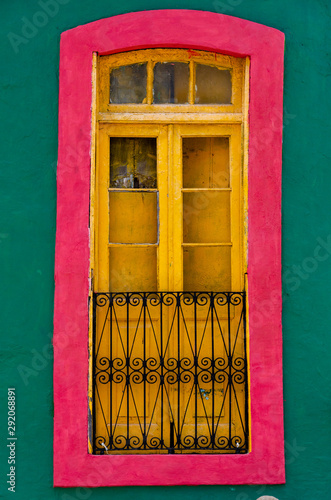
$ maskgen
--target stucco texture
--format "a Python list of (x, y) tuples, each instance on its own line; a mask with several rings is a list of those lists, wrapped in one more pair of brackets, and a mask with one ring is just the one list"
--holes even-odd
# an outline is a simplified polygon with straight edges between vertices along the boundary
[[(0, 224), (2, 325), (0, 374), (2, 383), (1, 397), (0, 498), (9, 498), (14, 494), (7, 490), (7, 387), (16, 387), (17, 420), (16, 473), (16, 499), (107, 499), (166, 499), (170, 494), (175, 499), (204, 499), (255, 500), (266, 494), (281, 500), (318, 500), (330, 497), (331, 441), (330, 433), (331, 407), (331, 379), (328, 356), (331, 343), (328, 326), (331, 319), (329, 285), (331, 281), (331, 199), (328, 188), (331, 183), (329, 130), (330, 94), (327, 90), (330, 73), (330, 41), (331, 9), (328, 0), (222, 0), (157, 2), (130, 0), (121, 5), (105, 0), (94, 2), (87, 0), (15, 0), (0, 3), (1, 35), (1, 113)], [(230, 486), (86, 488), (65, 489), (52, 487), (52, 451), (53, 429), (52, 398), (52, 353), (51, 342), (53, 319), (57, 136), (59, 46), (60, 34), (65, 30), (102, 18), (133, 11), (165, 8), (202, 9), (235, 16), (270, 26), (284, 32), (286, 41), (285, 58), (283, 170), (283, 276), (284, 306), (283, 311), (286, 484), (275, 486)]]

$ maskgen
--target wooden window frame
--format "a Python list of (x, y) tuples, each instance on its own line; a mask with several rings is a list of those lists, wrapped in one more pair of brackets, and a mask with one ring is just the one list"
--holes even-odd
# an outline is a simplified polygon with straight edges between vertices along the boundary
[[(61, 39), (59, 116), (58, 192), (55, 276), (54, 347), (54, 486), (80, 486), (236, 484), (275, 484), (285, 482), (284, 462), (282, 372), (281, 295), (281, 162), (284, 35), (277, 30), (240, 19), (215, 13), (181, 10), (167, 10), (132, 13), (102, 20), (64, 32)], [(88, 302), (90, 285), (89, 266), (91, 240), (89, 226), (91, 160), (94, 156), (95, 115), (91, 120), (93, 53), (108, 54), (153, 47), (182, 48), (207, 51), (250, 59), (249, 134), (246, 138), (244, 158), (248, 159), (248, 292), (249, 314), (251, 452), (245, 455), (122, 455), (94, 456), (88, 452), (88, 352), (89, 310)]]
[[(126, 112), (129, 104), (117, 104), (109, 103), (110, 85), (109, 73), (112, 69), (124, 65), (128, 65), (147, 61), (147, 93), (146, 104), (130, 104), (130, 112), (137, 113), (189, 113), (199, 114), (206, 113), (210, 116), (216, 113), (231, 114), (233, 119), (241, 119), (240, 113), (242, 112), (243, 70), (242, 60), (233, 57), (206, 51), (169, 49), (165, 50), (156, 48), (137, 51), (131, 51), (123, 57), (123, 53), (115, 54), (103, 61), (100, 71), (100, 81), (101, 85), (99, 102), (100, 118), (108, 119), (109, 112), (117, 114), (116, 120), (122, 121), (127, 117)], [(169, 62), (179, 61), (189, 63), (190, 83), (188, 104), (153, 104), (153, 70), (156, 62)], [(230, 70), (232, 87), (232, 104), (194, 104), (195, 67), (194, 63), (203, 64), (225, 70)], [(119, 115), (122, 110), (125, 116)], [(162, 119), (155, 115), (156, 120)], [(142, 115), (140, 119), (145, 119)]]
[[(178, 291), (183, 289), (183, 267), (181, 251), (181, 247), (190, 245), (182, 242), (182, 224), (183, 216), (182, 193), (192, 189), (181, 188), (181, 181), (180, 177), (181, 169), (179, 165), (173, 166), (174, 158), (181, 159), (181, 138), (199, 136), (228, 137), (235, 144), (229, 148), (233, 163), (241, 166), (241, 125), (230, 121), (217, 124), (211, 123), (200, 117), (201, 123), (187, 123), (186, 112), (182, 119), (170, 124), (171, 130), (167, 131), (165, 126), (161, 123), (142, 123), (135, 117), (131, 123), (104, 122), (104, 114), (100, 113), (102, 119), (99, 123), (98, 142), (99, 152), (97, 162), (104, 166), (94, 169), (99, 172), (96, 185), (109, 185), (109, 173), (106, 169), (110, 137), (153, 137), (158, 139), (158, 164), (165, 164), (172, 147), (175, 153), (172, 157), (168, 170), (160, 169), (158, 176), (160, 183), (159, 189), (155, 189), (159, 194), (160, 211), (163, 215), (162, 220), (163, 231), (157, 244), (159, 252), (159, 262), (158, 291)], [(97, 212), (106, 212), (108, 205), (108, 192), (91, 185), (92, 198), (98, 199), (91, 208), (96, 227), (91, 227), (91, 234), (95, 234), (95, 240), (99, 239), (100, 243), (95, 242), (95, 250), (91, 248), (90, 266), (93, 270), (94, 280), (94, 291), (108, 291), (109, 285), (108, 272), (103, 271), (109, 268), (109, 257), (108, 252), (109, 244), (108, 235), (109, 215), (97, 217)], [(245, 244), (243, 236), (244, 231), (243, 222), (244, 201), (242, 184), (247, 185), (246, 172), (236, 172), (234, 187), (225, 189), (235, 192), (236, 197), (231, 197), (231, 232), (232, 238), (236, 243), (231, 261), (231, 274), (233, 278), (230, 290), (241, 291), (245, 289), (245, 276), (247, 268), (246, 257), (243, 248)], [(169, 273), (168, 266), (168, 251), (173, 253), (172, 268), (176, 268), (176, 272)], [(170, 235), (167, 218), (174, 218), (176, 213), (176, 225), (172, 224), (172, 230)], [(102, 276), (102, 285), (99, 287), (99, 271)], [(195, 188), (194, 191), (204, 193), (203, 189)], [(149, 121), (153, 121), (155, 117), (150, 115)], [(167, 189), (167, 185), (171, 186), (172, 193)], [(168, 196), (173, 202), (168, 205)], [(171, 136), (171, 146), (169, 141), (168, 132)], [(202, 134), (203, 127), (207, 127), (206, 131)], [(172, 212), (166, 216), (168, 209)], [(175, 230), (178, 237), (174, 238)]]

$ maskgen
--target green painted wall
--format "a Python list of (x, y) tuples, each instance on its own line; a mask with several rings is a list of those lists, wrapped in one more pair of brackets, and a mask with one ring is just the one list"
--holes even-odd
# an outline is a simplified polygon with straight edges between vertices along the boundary
[[(331, 345), (330, 325), (331, 321), (330, 293), (331, 281), (331, 206), (330, 129), (328, 123), (330, 112), (330, 61), (331, 5), (328, 0), (189, 0), (128, 0), (124, 3), (107, 0), (53, 0), (57, 6), (52, 15), (40, 16), (42, 0), (1, 0), (0, 5), (1, 32), (0, 157), (1, 223), (0, 227), (1, 269), (1, 382), (0, 498), (10, 498), (14, 494), (7, 491), (7, 387), (16, 387), (17, 399), (16, 500), (62, 499), (163, 500), (171, 494), (173, 499), (205, 499), (254, 500), (263, 495), (271, 495), (280, 500), (315, 500), (331, 498), (331, 394), (331, 380), (328, 356)], [(274, 27), (284, 32), (286, 36), (283, 171), (284, 370), (287, 485), (277, 486), (225, 487), (221, 486), (78, 489), (52, 489), (52, 359), (50, 339), (52, 331), (56, 185), (59, 38), (62, 31), (102, 18), (122, 13), (156, 8), (181, 8), (202, 9), (229, 14)]]

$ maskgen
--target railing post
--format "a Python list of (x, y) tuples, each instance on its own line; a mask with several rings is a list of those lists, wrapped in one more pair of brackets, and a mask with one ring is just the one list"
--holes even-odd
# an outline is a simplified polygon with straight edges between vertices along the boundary
[(93, 379), (92, 388), (92, 399), (93, 397), (92, 406), (92, 442), (93, 454), (97, 453), (96, 452), (96, 355), (95, 351), (96, 341), (96, 292), (92, 292), (92, 299), (93, 302), (92, 307), (93, 313), (92, 326), (92, 333), (93, 337), (92, 342), (92, 381)]

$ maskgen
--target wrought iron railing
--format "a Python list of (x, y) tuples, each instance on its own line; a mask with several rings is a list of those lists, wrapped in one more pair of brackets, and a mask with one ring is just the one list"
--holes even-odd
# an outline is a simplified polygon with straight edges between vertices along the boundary
[(93, 393), (93, 452), (97, 454), (113, 453), (246, 453), (248, 449), (248, 395), (246, 339), (245, 292), (145, 292), (131, 293), (95, 293), (93, 300), (94, 318)]

